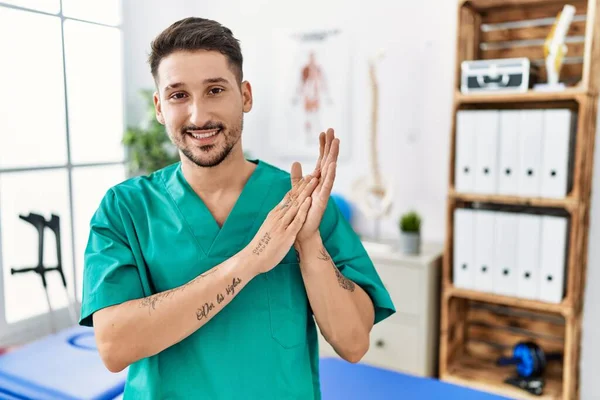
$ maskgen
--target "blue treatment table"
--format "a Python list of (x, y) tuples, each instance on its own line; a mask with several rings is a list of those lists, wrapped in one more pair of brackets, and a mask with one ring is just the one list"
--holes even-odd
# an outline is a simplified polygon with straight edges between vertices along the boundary
[(0, 356), (0, 400), (69, 400), (74, 399), (112, 400), (123, 392), (125, 384), (127, 370), (114, 374), (107, 370), (103, 364), (96, 348), (93, 330), (91, 328), (75, 326), (26, 345), (16, 350)]
[(321, 358), (320, 363), (320, 373), (322, 400), (388, 400), (392, 399), (405, 400), (411, 400), (415, 399), (424, 400), (510, 400), (506, 398), (452, 384), (433, 379), (407, 375), (392, 371), (361, 364), (353, 364), (337, 358)]

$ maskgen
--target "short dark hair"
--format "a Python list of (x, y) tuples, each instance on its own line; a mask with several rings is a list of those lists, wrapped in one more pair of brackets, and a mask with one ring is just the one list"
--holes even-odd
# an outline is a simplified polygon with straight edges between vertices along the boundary
[(229, 65), (241, 85), (243, 77), (243, 58), (239, 42), (234, 36), (230, 29), (213, 20), (195, 17), (188, 17), (175, 22), (158, 35), (151, 43), (151, 52), (148, 60), (153, 78), (157, 83), (157, 72), (161, 60), (176, 51), (212, 50), (220, 52), (228, 58)]

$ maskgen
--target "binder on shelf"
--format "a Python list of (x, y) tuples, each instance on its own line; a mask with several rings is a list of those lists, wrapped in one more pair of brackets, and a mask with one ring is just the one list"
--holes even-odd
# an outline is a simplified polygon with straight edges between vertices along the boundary
[(518, 195), (528, 197), (540, 197), (541, 184), (542, 153), (544, 110), (521, 110), (519, 120), (519, 162), (518, 185)]
[(469, 289), (474, 289), (474, 241), (475, 237), (474, 232), (475, 214), (475, 210), (458, 208), (454, 210), (454, 224), (453, 235), (454, 239), (453, 248), (453, 285), (458, 288)]
[(568, 193), (570, 186), (572, 157), (571, 156), (572, 143), (574, 130), (574, 120), (571, 109), (549, 109), (544, 111), (544, 128), (542, 152), (542, 167), (541, 196), (548, 198), (564, 198)]
[(469, 110), (458, 110), (456, 116), (456, 150), (455, 161), (455, 191), (465, 193), (472, 192), (474, 187), (475, 159), (475, 135), (474, 112)]
[(499, 129), (499, 110), (480, 110), (474, 111), (475, 129), (475, 178), (473, 192), (481, 194), (496, 194), (498, 186), (498, 147), (499, 141), (498, 137)]
[(474, 290), (491, 293), (493, 292), (493, 279), (495, 266), (494, 253), (494, 238), (495, 230), (494, 228), (495, 216), (493, 211), (483, 210), (477, 210), (475, 214), (475, 262), (474, 285)]
[(517, 244), (516, 249), (517, 277), (517, 297), (534, 300), (539, 299), (540, 259), (540, 244), (542, 225), (542, 216), (531, 214), (519, 214), (517, 222)]
[(552, 216), (546, 215), (542, 217), (541, 240), (540, 272), (539, 281), (539, 300), (552, 303), (560, 303), (564, 297), (565, 277), (565, 271), (567, 263), (567, 232), (568, 221), (566, 217)]
[(518, 188), (519, 154), (519, 131), (520, 115), (521, 111), (517, 110), (502, 110), (500, 113), (499, 124), (500, 128), (499, 141), (499, 157), (498, 180), (498, 194), (505, 195), (515, 196), (519, 195)]
[(495, 232), (494, 237), (494, 248), (495, 256), (493, 280), (493, 290), (496, 294), (508, 296), (517, 296), (517, 286), (518, 272), (516, 263), (517, 261), (517, 246), (518, 214), (507, 212), (495, 212), (494, 228)]

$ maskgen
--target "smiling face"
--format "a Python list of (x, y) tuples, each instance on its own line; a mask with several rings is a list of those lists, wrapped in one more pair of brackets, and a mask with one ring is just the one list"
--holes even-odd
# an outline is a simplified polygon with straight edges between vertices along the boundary
[(226, 56), (217, 51), (201, 50), (192, 51), (176, 51), (161, 60), (157, 73), (157, 91), (154, 96), (156, 115), (159, 122), (164, 125), (171, 140), (177, 147), (182, 155), (195, 164), (201, 167), (212, 167), (218, 165), (232, 153), (243, 154), (240, 141), (243, 125), (243, 113), (251, 111), (252, 97), (250, 84), (246, 82), (238, 83), (234, 70), (230, 65)]

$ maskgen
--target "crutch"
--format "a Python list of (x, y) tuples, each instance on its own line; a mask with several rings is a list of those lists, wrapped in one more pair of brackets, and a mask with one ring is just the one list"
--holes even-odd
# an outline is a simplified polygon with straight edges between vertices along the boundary
[(38, 235), (38, 263), (36, 267), (16, 268), (11, 268), (11, 275), (23, 273), (34, 272), (40, 275), (44, 289), (49, 310), (49, 317), (51, 329), (54, 334), (56, 332), (56, 328), (53, 317), (54, 312), (53, 311), (48, 292), (47, 283), (45, 274), (47, 270), (44, 265), (43, 261), (44, 247), (44, 229), (46, 225), (46, 221), (44, 217), (38, 214), (31, 213), (27, 216), (19, 215), (19, 218), (31, 224), (36, 228)]
[(51, 220), (45, 224), (52, 230), (56, 238), (57, 254), (57, 267), (53, 268), (48, 268), (46, 271), (57, 270), (60, 274), (67, 299), (68, 308), (71, 320), (71, 322), (73, 325), (77, 324), (77, 319), (73, 303), (70, 298), (66, 281), (62, 266), (62, 257), (61, 236), (60, 221), (60, 217), (52, 213)]
[[(21, 268), (19, 269), (11, 268), (11, 274), (34, 272), (40, 275), (44, 289), (48, 306), (51, 328), (53, 333), (57, 332), (53, 317), (54, 313), (50, 300), (48, 290), (46, 276), (46, 272), (57, 271), (60, 273), (64, 288), (66, 293), (69, 312), (72, 324), (77, 324), (76, 315), (69, 294), (62, 266), (61, 236), (60, 225), (60, 217), (53, 214), (50, 221), (46, 221), (44, 217), (38, 214), (30, 213), (27, 217), (20, 215), (21, 219), (32, 224), (37, 229), (39, 238), (38, 255), (38, 266), (31, 268)], [(44, 246), (44, 227), (50, 228), (56, 236), (57, 256), (57, 267), (45, 267), (43, 262)]]

